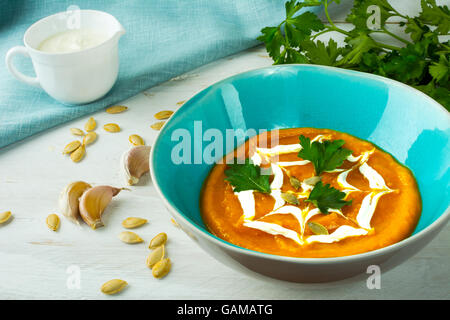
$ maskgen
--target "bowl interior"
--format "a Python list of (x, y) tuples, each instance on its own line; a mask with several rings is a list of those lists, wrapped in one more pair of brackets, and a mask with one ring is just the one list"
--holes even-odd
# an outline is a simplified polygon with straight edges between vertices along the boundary
[(233, 144), (226, 143), (227, 129), (242, 130), (270, 130), (279, 128), (302, 127), (328, 128), (348, 133), (376, 144), (412, 170), (417, 180), (423, 201), (423, 211), (415, 232), (419, 232), (439, 218), (449, 206), (450, 156), (450, 117), (448, 112), (430, 98), (420, 92), (398, 82), (364, 73), (320, 66), (302, 65), (284, 65), (255, 70), (226, 79), (202, 91), (182, 106), (165, 125), (153, 147), (152, 165), (155, 182), (170, 205), (197, 227), (208, 232), (202, 220), (199, 208), (199, 198), (203, 182), (213, 165), (211, 158), (218, 159), (248, 138), (243, 134), (237, 134)]

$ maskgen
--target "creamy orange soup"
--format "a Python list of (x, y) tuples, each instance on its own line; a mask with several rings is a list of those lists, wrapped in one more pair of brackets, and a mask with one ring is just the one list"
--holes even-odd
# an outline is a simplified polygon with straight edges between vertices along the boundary
[[(203, 219), (210, 232), (219, 237), (238, 246), (262, 252), (279, 255), (298, 257), (333, 257), (357, 254), (385, 247), (408, 237), (414, 230), (420, 217), (421, 207), (421, 200), (416, 181), (410, 170), (396, 161), (392, 156), (368, 142), (347, 134), (327, 129), (303, 128), (278, 130), (278, 145), (268, 145), (263, 148), (257, 147), (261, 136), (253, 137), (225, 158), (230, 159), (242, 154), (263, 168), (270, 167), (272, 172), (270, 178), (270, 194), (251, 190), (235, 192), (234, 187), (226, 179), (227, 161), (215, 165), (205, 181), (200, 200), (200, 205)], [(344, 200), (352, 202), (338, 210), (330, 209), (326, 215), (309, 202), (305, 201), (311, 192), (315, 171), (313, 164), (298, 157), (300, 134), (314, 141), (333, 140), (345, 140), (343, 147), (352, 151), (339, 167), (329, 172), (323, 172), (320, 176), (321, 182), (346, 193)], [(294, 195), (298, 200), (298, 204), (288, 203), (279, 195), (287, 193)], [(291, 176), (301, 183), (301, 187), (292, 185)], [(313, 225), (322, 227), (321, 232), (317, 232)]]

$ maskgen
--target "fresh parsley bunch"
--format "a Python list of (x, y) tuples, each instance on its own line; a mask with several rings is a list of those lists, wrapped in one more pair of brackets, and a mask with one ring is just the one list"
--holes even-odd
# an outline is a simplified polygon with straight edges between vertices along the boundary
[[(445, 41), (441, 38), (448, 38), (450, 29), (450, 9), (446, 6), (440, 6), (436, 4), (436, 0), (421, 0), (421, 13), (415, 17), (410, 17), (399, 12), (389, 4), (388, 0), (354, 0), (354, 5), (346, 20), (355, 26), (349, 32), (336, 26), (330, 18), (328, 8), (332, 2), (339, 4), (341, 0), (306, 0), (302, 2), (291, 0), (285, 3), (286, 17), (278, 26), (266, 27), (261, 30), (262, 34), (257, 40), (263, 41), (269, 54), (276, 64), (296, 63), (315, 64), (339, 67), (367, 72), (391, 78), (412, 86), (424, 92), (442, 104), (446, 109), (450, 111), (450, 40)], [(389, 31), (386, 27), (386, 21), (392, 17), (398, 17), (402, 19), (400, 25), (405, 27), (405, 37), (399, 36)], [(329, 32), (337, 32), (345, 35), (345, 46), (338, 47), (337, 42), (331, 38), (327, 43), (315, 39), (321, 35)], [(328, 24), (323, 24), (316, 14), (308, 11), (296, 16), (295, 14), (302, 8), (323, 5)], [(380, 27), (374, 31), (368, 27), (367, 22), (372, 15), (369, 6), (377, 6), (380, 10)], [(402, 43), (400, 47), (382, 43), (377, 40), (379, 34), (384, 34), (396, 39)]]

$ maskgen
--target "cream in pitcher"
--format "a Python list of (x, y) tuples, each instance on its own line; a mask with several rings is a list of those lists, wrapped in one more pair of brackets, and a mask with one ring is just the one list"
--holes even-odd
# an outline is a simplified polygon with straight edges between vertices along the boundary
[[(12, 75), (24, 83), (41, 88), (55, 99), (67, 104), (85, 104), (96, 100), (107, 94), (117, 80), (119, 67), (118, 43), (121, 36), (125, 33), (124, 29), (117, 19), (108, 13), (94, 10), (78, 10), (79, 23), (75, 26), (71, 25), (66, 11), (49, 16), (38, 21), (28, 28), (24, 36), (24, 46), (17, 46), (10, 49), (6, 56), (6, 64)], [(13, 57), (18, 54), (25, 55), (32, 59), (34, 70), (37, 77), (27, 76), (17, 70), (13, 63)]]
[(56, 34), (52, 36), (41, 42), (41, 43), (37, 49), (41, 51), (52, 53), (66, 53), (79, 51), (87, 49), (98, 45), (105, 41), (109, 38), (107, 34), (98, 30), (87, 28), (79, 29), (69, 30), (62, 32)]

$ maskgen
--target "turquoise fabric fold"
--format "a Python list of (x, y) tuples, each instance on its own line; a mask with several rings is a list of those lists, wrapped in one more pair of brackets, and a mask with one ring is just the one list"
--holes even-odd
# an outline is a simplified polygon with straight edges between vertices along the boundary
[[(72, 1), (50, 0), (43, 1), (19, 0), (11, 1), (0, 1), (0, 52), (3, 60), (8, 49), (17, 45), (23, 45), (23, 34), (32, 23), (46, 16), (66, 10), (74, 4), (81, 9), (91, 9), (105, 11), (116, 17), (126, 30), (126, 35), (120, 39), (119, 48), (120, 66), (118, 79), (112, 90), (101, 100), (82, 106), (67, 106), (56, 101), (40, 89), (29, 86), (16, 80), (8, 71), (4, 62), (0, 62), (0, 148), (57, 125), (93, 112), (130, 97), (146, 89), (199, 66), (256, 45), (256, 38), (263, 27), (277, 24), (285, 17), (284, 0), (149, 0), (105, 1), (83, 0)], [(17, 68), (25, 74), (34, 75), (30, 59), (18, 57), (15, 61)]]

